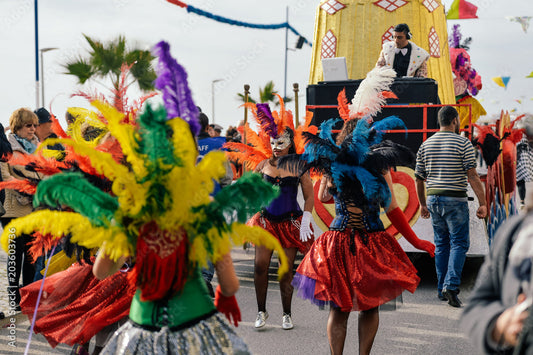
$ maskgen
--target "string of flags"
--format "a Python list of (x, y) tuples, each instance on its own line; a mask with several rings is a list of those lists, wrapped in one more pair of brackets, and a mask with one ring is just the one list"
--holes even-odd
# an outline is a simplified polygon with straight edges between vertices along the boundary
[(188, 13), (193, 13), (219, 22), (228, 24), (238, 26), (257, 29), (277, 29), (286, 28), (296, 35), (298, 38), (297, 48), (301, 48), (305, 44), (312, 46), (310, 41), (309, 41), (303, 36), (293, 27), (287, 22), (280, 23), (274, 24), (257, 24), (240, 21), (231, 19), (217, 15), (211, 13), (197, 8), (193, 6), (178, 0), (167, 0), (167, 2), (171, 3), (180, 7), (185, 8)]
[(516, 22), (520, 24), (524, 33), (528, 33), (527, 32), (529, 26), (530, 18), (531, 20), (532, 16), (514, 16), (516, 17), (507, 16), (506, 19), (512, 22)]
[(477, 13), (477, 7), (471, 3), (465, 0), (454, 0), (447, 13), (446, 19), (469, 19), (478, 18)]
[(503, 87), (506, 89), (508, 84), (510, 80), (510, 77), (508, 76), (501, 76), (497, 77), (493, 77), (492, 79), (498, 86)]
[[(465, 0), (454, 0), (446, 14), (446, 19), (452, 20), (467, 19), (473, 19), (478, 18), (477, 13), (477, 6)], [(504, 18), (511, 22), (515, 22), (520, 24), (524, 33), (527, 33), (529, 26), (530, 21), (533, 16), (507, 16)]]

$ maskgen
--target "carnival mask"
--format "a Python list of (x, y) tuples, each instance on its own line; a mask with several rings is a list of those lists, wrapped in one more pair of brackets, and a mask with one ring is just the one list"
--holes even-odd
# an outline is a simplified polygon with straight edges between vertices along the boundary
[(270, 142), (272, 150), (278, 150), (280, 151), (285, 149), (289, 147), (291, 143), (290, 134), (286, 131), (284, 131), (281, 135), (275, 138), (270, 138)]

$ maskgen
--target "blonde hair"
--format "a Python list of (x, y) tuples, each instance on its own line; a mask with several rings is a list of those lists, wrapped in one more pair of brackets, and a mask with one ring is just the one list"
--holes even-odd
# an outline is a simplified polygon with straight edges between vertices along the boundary
[(27, 124), (32, 123), (38, 126), (38, 118), (36, 114), (32, 111), (26, 108), (19, 108), (12, 113), (9, 120), (9, 124), (11, 131), (15, 134)]

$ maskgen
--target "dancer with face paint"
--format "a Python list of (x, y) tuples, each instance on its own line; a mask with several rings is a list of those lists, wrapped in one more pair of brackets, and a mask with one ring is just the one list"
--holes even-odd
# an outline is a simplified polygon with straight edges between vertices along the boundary
[[(291, 283), (292, 279), (292, 269), (297, 250), (305, 254), (313, 243), (313, 232), (311, 228), (313, 201), (313, 189), (311, 179), (308, 172), (302, 175), (277, 167), (278, 158), (303, 150), (303, 143), (300, 139), (302, 130), (307, 129), (308, 124), (300, 127), (296, 132), (296, 144), (292, 120), (292, 115), (290, 111), (285, 111), (280, 97), (281, 107), (279, 113), (270, 111), (268, 104), (248, 105), (260, 125), (259, 135), (246, 126), (246, 137), (252, 147), (239, 143), (228, 143), (224, 146), (230, 151), (228, 159), (247, 164), (247, 168), (251, 169), (262, 174), (263, 178), (280, 189), (280, 195), (271, 204), (251, 218), (247, 224), (251, 226), (260, 226), (275, 236), (280, 242), (288, 258), (289, 271), (280, 282), (280, 289), (283, 312), (282, 321), (282, 328), (286, 330), (293, 328), (291, 305), (293, 290)], [(255, 325), (257, 329), (263, 328), (269, 315), (266, 309), (266, 300), (268, 284), (268, 271), (273, 251), (257, 245), (255, 251), (255, 262), (254, 279), (258, 309)], [(304, 199), (303, 212), (297, 201), (298, 187), (301, 186)]]

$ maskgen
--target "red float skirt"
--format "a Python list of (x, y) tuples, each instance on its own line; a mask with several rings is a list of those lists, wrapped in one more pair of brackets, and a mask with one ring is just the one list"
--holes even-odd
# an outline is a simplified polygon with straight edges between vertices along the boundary
[[(413, 294), (420, 280), (414, 267), (397, 241), (385, 231), (362, 232), (348, 228), (343, 231), (337, 231), (331, 230), (324, 233), (317, 239), (299, 266), (292, 283), (298, 290), (298, 296), (307, 299), (320, 306), (327, 304), (337, 307), (344, 312), (367, 310), (374, 308), (396, 298), (406, 289)], [(353, 234), (353, 245), (351, 241)]]
[(274, 221), (261, 215), (261, 213), (256, 213), (247, 223), (248, 226), (258, 226), (266, 230), (278, 239), (282, 247), (287, 249), (292, 248), (297, 248), (300, 252), (304, 254), (309, 250), (312, 245), (313, 241), (312, 239), (306, 242), (302, 242), (300, 239), (300, 234), (301, 216), (296, 218), (292, 217), (279, 221)]
[[(92, 265), (76, 263), (66, 270), (46, 278), (34, 328), (34, 333), (42, 333), (53, 348), (59, 343), (71, 345), (86, 343), (97, 333), (105, 327), (120, 320), (128, 315), (131, 302), (136, 287), (129, 285), (126, 272), (118, 272), (100, 281), (95, 278), (92, 273)], [(20, 303), (22, 312), (28, 316), (31, 322), (42, 279), (25, 287), (20, 290), (22, 298)]]

